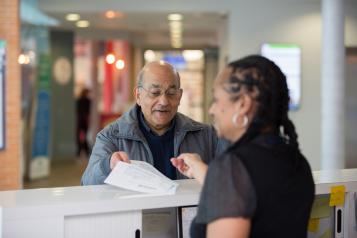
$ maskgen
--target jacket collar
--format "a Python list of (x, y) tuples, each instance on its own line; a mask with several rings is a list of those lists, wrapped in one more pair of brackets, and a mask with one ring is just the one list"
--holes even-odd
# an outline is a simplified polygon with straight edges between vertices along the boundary
[[(128, 111), (121, 116), (115, 123), (118, 129), (114, 132), (118, 137), (142, 141), (145, 140), (143, 135), (139, 128), (138, 119), (137, 115), (140, 108), (137, 104)], [(203, 124), (199, 123), (182, 114), (178, 112), (175, 117), (176, 122), (175, 123), (175, 134), (179, 134), (194, 131), (198, 131), (204, 128)]]

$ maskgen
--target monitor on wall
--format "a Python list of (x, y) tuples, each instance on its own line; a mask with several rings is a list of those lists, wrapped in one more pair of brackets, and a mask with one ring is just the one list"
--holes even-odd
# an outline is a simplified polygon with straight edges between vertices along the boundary
[(289, 87), (290, 102), (289, 106), (290, 110), (296, 110), (300, 107), (301, 93), (301, 49), (298, 45), (294, 44), (278, 44), (266, 43), (262, 45), (261, 54), (276, 63), (280, 68), (285, 75), (287, 79), (288, 89)]

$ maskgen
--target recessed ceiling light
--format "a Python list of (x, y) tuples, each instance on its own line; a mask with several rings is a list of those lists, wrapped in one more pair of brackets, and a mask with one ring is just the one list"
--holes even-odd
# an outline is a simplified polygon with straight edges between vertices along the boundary
[(181, 21), (183, 18), (184, 17), (180, 14), (175, 13), (173, 14), (169, 14), (167, 18), (168, 18), (169, 21)]
[(69, 14), (67, 14), (65, 18), (67, 19), (65, 20), (72, 21), (78, 21), (80, 19), (80, 15), (79, 14), (71, 13)]
[(116, 13), (113, 11), (110, 10), (105, 12), (105, 17), (109, 19), (112, 19), (116, 17)]
[(83, 20), (76, 22), (76, 26), (82, 28), (89, 27), (90, 24), (89, 21)]
[(169, 24), (171, 28), (181, 28), (182, 26), (182, 22), (178, 21), (171, 21)]
[(125, 65), (125, 64), (124, 60), (120, 59), (118, 60), (117, 60), (115, 65), (117, 69), (122, 70), (120, 69), (124, 69)]
[(107, 19), (122, 18), (123, 16), (124, 15), (120, 12), (115, 11), (111, 10), (109, 10), (104, 13), (106, 14), (104, 14)]
[(201, 59), (204, 55), (203, 51), (201, 50), (184, 50), (182, 53), (184, 57), (187, 61), (193, 61)]
[(178, 29), (172, 28), (170, 30), (171, 35), (172, 34), (182, 34), (182, 28), (176, 28)]
[(115, 60), (115, 55), (111, 53), (107, 55), (106, 58), (106, 62), (109, 64), (113, 64), (114, 63), (116, 59)]
[(172, 43), (172, 47), (175, 48), (181, 48), (182, 47), (182, 43)]
[(146, 50), (144, 54), (144, 57), (146, 61), (150, 62), (155, 60), (156, 59), (156, 55), (154, 51), (152, 50)]

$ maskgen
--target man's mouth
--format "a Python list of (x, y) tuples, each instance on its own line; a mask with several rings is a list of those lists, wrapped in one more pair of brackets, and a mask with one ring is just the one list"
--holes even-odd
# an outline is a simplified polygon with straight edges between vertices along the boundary
[(167, 113), (169, 112), (169, 110), (159, 109), (155, 110), (154, 111), (154, 112)]

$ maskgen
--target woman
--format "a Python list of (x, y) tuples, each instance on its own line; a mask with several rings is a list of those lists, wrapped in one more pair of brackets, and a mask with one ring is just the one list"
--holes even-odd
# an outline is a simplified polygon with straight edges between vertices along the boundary
[(288, 117), (289, 95), (285, 76), (273, 62), (261, 56), (249, 56), (240, 60), (230, 63), (217, 77), (214, 84), (213, 101), (209, 111), (213, 119), (218, 135), (233, 143), (218, 159), (213, 160), (208, 166), (204, 164), (199, 156), (195, 154), (183, 154), (171, 160), (172, 164), (182, 173), (191, 178), (196, 178), (203, 186), (197, 214), (191, 225), (191, 237), (275, 237), (294, 237), (299, 238), (307, 236), (307, 226), (314, 195), (314, 185), (310, 167), (306, 160), (300, 151), (294, 126)]

